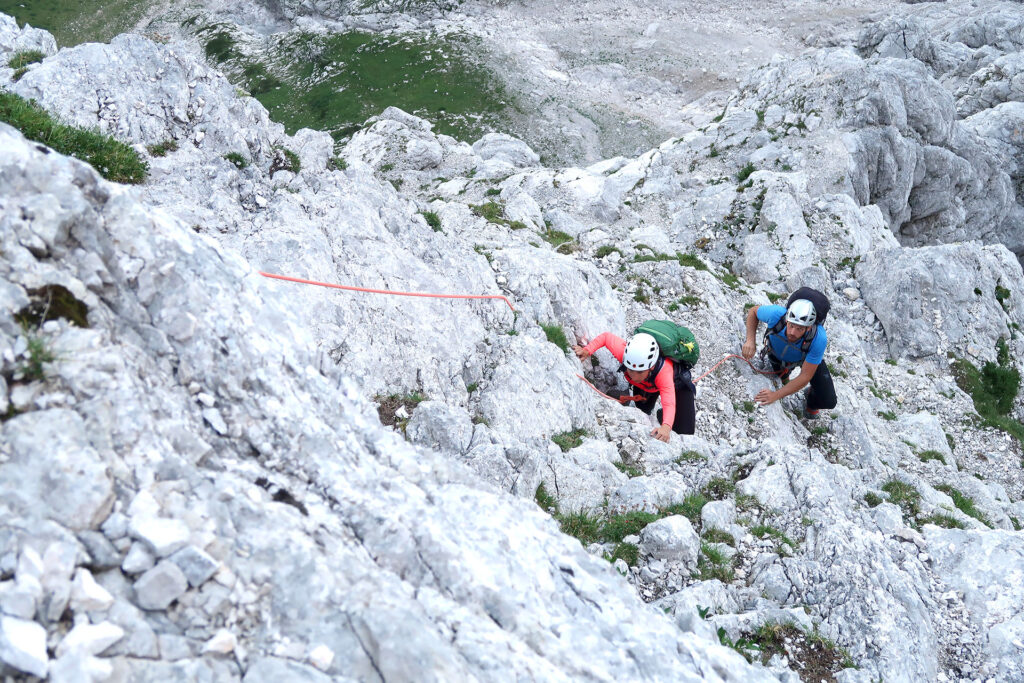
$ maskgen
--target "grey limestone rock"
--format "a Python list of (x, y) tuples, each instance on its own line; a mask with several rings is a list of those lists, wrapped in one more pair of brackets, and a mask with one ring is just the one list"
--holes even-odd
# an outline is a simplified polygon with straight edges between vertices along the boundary
[(184, 594), (188, 587), (188, 582), (186, 577), (174, 562), (168, 560), (164, 560), (140, 576), (134, 584), (137, 604), (143, 609), (150, 610), (162, 610)]
[(641, 533), (640, 551), (657, 559), (679, 562), (690, 569), (695, 566), (700, 548), (700, 539), (687, 518), (680, 515), (672, 515), (647, 525)]
[(192, 545), (182, 548), (168, 558), (180, 568), (188, 580), (190, 586), (198, 587), (211, 578), (220, 566), (218, 562), (206, 552)]

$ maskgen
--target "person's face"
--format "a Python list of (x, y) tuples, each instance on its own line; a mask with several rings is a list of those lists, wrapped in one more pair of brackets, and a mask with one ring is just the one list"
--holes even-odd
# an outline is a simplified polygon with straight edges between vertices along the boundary
[(795, 342), (801, 338), (808, 331), (809, 327), (796, 324), (791, 322), (787, 322), (786, 329), (786, 337), (789, 342)]
[(635, 371), (630, 369), (626, 369), (626, 374), (629, 379), (634, 382), (641, 382), (645, 381), (652, 370), (648, 369), (643, 371)]

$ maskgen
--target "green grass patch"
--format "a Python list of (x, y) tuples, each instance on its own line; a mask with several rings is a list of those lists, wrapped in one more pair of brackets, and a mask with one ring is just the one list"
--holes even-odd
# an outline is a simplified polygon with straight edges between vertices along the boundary
[(559, 347), (564, 353), (568, 353), (569, 349), (568, 341), (565, 333), (563, 329), (560, 325), (552, 323), (553, 324), (542, 324), (540, 325), (544, 332), (548, 341), (553, 344)]
[(755, 170), (754, 164), (748, 162), (745, 166), (740, 169), (736, 174), (737, 181), (741, 183), (746, 180)]
[(45, 54), (41, 51), (37, 50), (25, 50), (16, 52), (8, 59), (8, 67), (15, 69), (21, 69), (26, 67), (30, 64), (40, 62), (45, 58)]
[(700, 580), (711, 580), (716, 579), (724, 583), (731, 583), (735, 578), (735, 573), (732, 561), (722, 552), (708, 543), (702, 543), (700, 555), (698, 556), (697, 575)]
[(701, 524), (701, 509), (709, 502), (707, 497), (700, 493), (691, 493), (686, 496), (682, 502), (663, 508), (661, 511), (664, 516), (675, 515), (681, 515), (687, 517), (695, 528), (700, 528)]
[(80, 0), (73, 2), (10, 0), (0, 0), (0, 12), (15, 17), (19, 25), (30, 24), (34, 27), (42, 28), (52, 33), (59, 46), (68, 47), (85, 42), (108, 42), (117, 35), (131, 30), (143, 17), (149, 6), (136, 0)]
[(876, 494), (872, 492), (867, 492), (864, 496), (864, 500), (867, 505), (872, 508), (877, 506), (883, 502), (883, 499)]
[(926, 462), (930, 460), (939, 460), (943, 465), (947, 464), (942, 453), (936, 450), (925, 450), (918, 454), (919, 459), (923, 462)]
[(940, 513), (934, 513), (920, 520), (921, 525), (928, 524), (933, 524), (945, 528), (951, 528), (964, 529), (965, 525), (958, 520), (948, 515)]
[(267, 108), (272, 119), (283, 124), (290, 135), (304, 127), (327, 131), (339, 142), (360, 129), (366, 120), (392, 105), (431, 121), (436, 132), (470, 142), (493, 130), (503, 129), (516, 105), (504, 86), (504, 80), (485, 66), (481, 54), (486, 47), (478, 38), (458, 33), (379, 33), (356, 31), (340, 33), (290, 33), (278, 39), (263, 52), (271, 54), (262, 70), (245, 63), (239, 46), (224, 38), (217, 28), (199, 29), (212, 56), (230, 73), (233, 80), (248, 85), (254, 96)]
[(642, 469), (632, 465), (622, 462), (614, 462), (614, 466), (629, 477), (632, 478), (644, 475), (644, 473)]
[(606, 257), (612, 253), (617, 253), (621, 256), (622, 254), (621, 250), (615, 246), (605, 245), (598, 248), (595, 252), (595, 258), (601, 259)]
[(649, 524), (660, 519), (659, 515), (640, 511), (633, 511), (622, 514), (609, 516), (601, 528), (599, 537), (602, 542), (621, 542), (626, 536), (638, 534)]
[(552, 436), (551, 440), (565, 452), (581, 445), (584, 438), (587, 434), (586, 430), (580, 429), (564, 432)]
[(503, 206), (499, 203), (493, 201), (489, 201), (479, 205), (470, 205), (471, 209), (474, 214), (483, 218), (491, 223), (501, 224), (505, 224), (504, 210)]
[(88, 307), (78, 299), (65, 286), (52, 284), (40, 288), (26, 290), (31, 302), (15, 313), (14, 318), (26, 331), (38, 329), (46, 321), (63, 319), (76, 326), (83, 328), (88, 328)]
[(148, 165), (133, 148), (108, 136), (60, 123), (35, 102), (24, 99), (12, 93), (0, 91), (0, 119), (21, 131), (25, 137), (44, 144), (65, 155), (77, 158), (90, 164), (104, 177), (114, 182), (138, 184), (144, 181), (148, 173)]
[(171, 139), (159, 143), (147, 146), (147, 150), (150, 155), (156, 157), (164, 157), (170, 152), (176, 151), (178, 148), (178, 144), (176, 140)]
[(241, 154), (237, 152), (230, 152), (223, 155), (223, 158), (235, 166), (237, 169), (242, 170), (248, 167), (249, 163), (247, 159)]
[(327, 163), (328, 170), (338, 170), (343, 171), (348, 168), (348, 163), (345, 158), (338, 156), (332, 156)]
[(880, 417), (887, 421), (893, 421), (897, 419), (897, 415), (892, 411), (879, 411), (878, 414)]
[(708, 267), (700, 258), (693, 254), (685, 253), (681, 253), (676, 257), (680, 265), (693, 268), (699, 270), (708, 270)]
[(585, 545), (599, 541), (601, 529), (601, 521), (597, 516), (585, 511), (575, 512), (576, 513), (558, 514), (557, 518), (560, 524), (561, 531), (578, 539)]
[(541, 232), (541, 237), (547, 242), (553, 246), (558, 247), (564, 244), (572, 242), (574, 238), (570, 235), (564, 232), (553, 229), (549, 229), (542, 233)]
[(618, 543), (612, 553), (608, 558), (613, 564), (616, 560), (621, 559), (629, 566), (636, 566), (639, 555), (639, 550), (636, 545), (628, 543)]
[(982, 420), (983, 425), (1003, 430), (1024, 445), (1024, 425), (1010, 415), (1020, 386), (1020, 375), (1017, 369), (1007, 363), (1002, 365), (990, 362), (986, 363), (980, 370), (964, 358), (956, 358), (952, 364), (953, 373), (958, 386), (972, 397), (975, 409)]
[(704, 496), (710, 500), (723, 500), (735, 494), (736, 490), (736, 486), (731, 480), (719, 477), (715, 477), (708, 481), (701, 491)]
[(550, 513), (554, 513), (557, 512), (558, 508), (557, 500), (547, 491), (545, 486), (542, 482), (538, 487), (535, 493), (535, 501), (541, 508)]
[(735, 547), (735, 540), (732, 534), (717, 528), (712, 528), (704, 532), (703, 536), (705, 540), (711, 543), (723, 543)]
[(991, 523), (983, 513), (975, 507), (973, 499), (951, 486), (943, 484), (939, 484), (934, 487), (935, 489), (943, 492), (950, 496), (958, 509), (965, 514), (976, 519), (987, 526), (992, 527)]
[(269, 174), (272, 175), (277, 172), (282, 170), (297, 174), (301, 171), (301, 163), (298, 155), (291, 150), (280, 146), (274, 148), (275, 154), (269, 169)]
[(441, 221), (437, 213), (432, 211), (424, 211), (420, 213), (424, 218), (427, 224), (433, 231), (438, 232), (442, 231)]
[(920, 512), (920, 494), (912, 485), (893, 479), (882, 485), (881, 489), (889, 495), (889, 501), (899, 506), (907, 516), (916, 517)]
[(786, 536), (782, 531), (770, 525), (762, 523), (751, 527), (750, 531), (755, 536), (760, 539), (770, 538), (779, 542), (787, 544), (792, 548), (796, 547), (793, 541)]
[(750, 633), (746, 633), (733, 647), (750, 660), (756, 657), (765, 666), (773, 657), (779, 656), (789, 661), (792, 668), (800, 673), (801, 681), (835, 681), (834, 674), (844, 668), (856, 668), (852, 658), (848, 652), (814, 630), (807, 632), (791, 622), (766, 622)]
[(685, 450), (673, 461), (677, 464), (703, 462), (707, 460), (707, 457), (694, 450)]

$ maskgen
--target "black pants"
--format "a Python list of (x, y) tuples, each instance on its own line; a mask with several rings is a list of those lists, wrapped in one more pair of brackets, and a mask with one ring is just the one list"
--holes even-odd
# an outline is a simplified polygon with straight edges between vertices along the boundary
[[(691, 375), (688, 369), (677, 366), (674, 377), (676, 408), (672, 431), (682, 435), (691, 435), (695, 433), (695, 400), (696, 388), (691, 379)], [(659, 397), (658, 393), (649, 394), (630, 384), (625, 391), (614, 390), (608, 394), (616, 398), (622, 395), (636, 395), (645, 397), (640, 400), (634, 401), (635, 406), (646, 414), (650, 414), (654, 407)], [(659, 408), (657, 416), (660, 423), (663, 418), (663, 411)]]
[[(818, 366), (810, 382), (806, 398), (807, 410), (832, 409), (837, 405), (837, 398), (832, 378), (827, 365), (823, 360)], [(781, 371), (786, 365), (773, 355), (768, 353), (767, 358), (776, 372)], [(790, 371), (795, 366), (789, 366)]]

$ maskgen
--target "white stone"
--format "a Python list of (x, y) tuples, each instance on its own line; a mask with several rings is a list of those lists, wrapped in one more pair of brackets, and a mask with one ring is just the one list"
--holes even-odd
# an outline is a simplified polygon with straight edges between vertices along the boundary
[(133, 537), (144, 542), (157, 558), (164, 557), (187, 545), (191, 536), (190, 529), (186, 523), (178, 519), (155, 517), (131, 518), (130, 532)]
[(105, 621), (94, 625), (87, 622), (76, 625), (59, 643), (56, 650), (56, 654), (58, 658), (71, 653), (81, 653), (91, 655), (98, 655), (123, 638), (125, 634), (124, 629), (110, 622)]
[(137, 604), (144, 610), (163, 610), (187, 591), (188, 585), (187, 579), (178, 567), (172, 562), (164, 560), (142, 575), (134, 584)]
[(97, 584), (91, 573), (86, 569), (80, 568), (75, 571), (71, 589), (71, 607), (73, 611), (100, 611), (108, 609), (114, 602), (113, 596), (103, 587)]
[(203, 653), (228, 654), (234, 651), (237, 645), (237, 638), (232, 632), (226, 629), (220, 629), (204, 644)]
[(155, 563), (155, 559), (152, 553), (147, 549), (146, 545), (140, 542), (137, 542), (132, 544), (121, 565), (121, 569), (126, 573), (131, 574), (138, 574), (152, 568)]
[(46, 645), (46, 632), (43, 627), (34, 622), (7, 616), (0, 616), (0, 662), (20, 671), (42, 678), (46, 677), (49, 661)]
[(335, 655), (333, 651), (325, 645), (318, 645), (309, 652), (309, 662), (318, 669), (325, 672), (329, 670), (333, 662)]

